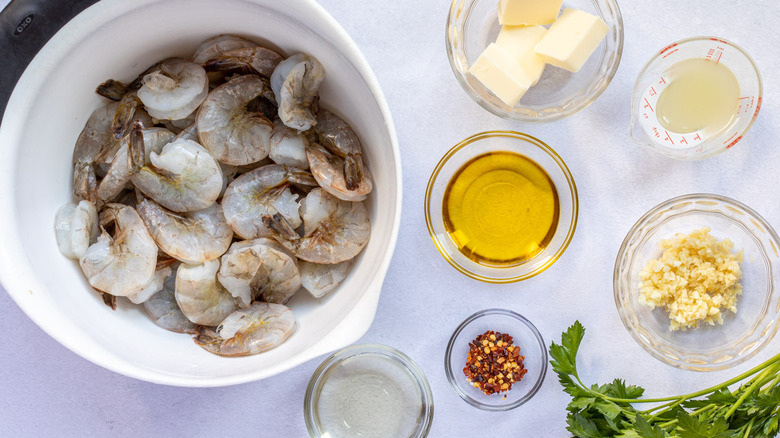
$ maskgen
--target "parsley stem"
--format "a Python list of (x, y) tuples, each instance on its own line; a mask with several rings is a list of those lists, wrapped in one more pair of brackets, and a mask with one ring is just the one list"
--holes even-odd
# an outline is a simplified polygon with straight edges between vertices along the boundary
[[(706, 395), (732, 385), (756, 374), (776, 364), (780, 359), (780, 354), (777, 354), (763, 363), (735, 377), (717, 385), (692, 393), (676, 396), (659, 398), (627, 399), (611, 397), (591, 390), (583, 385), (578, 376), (577, 379), (583, 388), (589, 392), (602, 398), (617, 403), (660, 403), (680, 400), (682, 401)], [(779, 371), (774, 368), (774, 372)]]

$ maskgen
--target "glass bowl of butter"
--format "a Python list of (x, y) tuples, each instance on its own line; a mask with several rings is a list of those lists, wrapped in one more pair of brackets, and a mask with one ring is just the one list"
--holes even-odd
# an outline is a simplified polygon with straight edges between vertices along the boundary
[(471, 98), (487, 110), (503, 118), (527, 122), (544, 122), (556, 120), (575, 114), (590, 105), (607, 87), (615, 74), (621, 59), (623, 44), (623, 25), (620, 10), (615, 0), (453, 0), (447, 21), (446, 42), (450, 64), (457, 80)]
[(428, 230), (435, 246), (448, 263), (462, 273), (476, 280), (491, 283), (508, 283), (527, 279), (544, 271), (560, 258), (570, 243), (576, 228), (579, 206), (576, 186), (569, 170), (560, 156), (542, 141), (529, 135), (511, 131), (490, 131), (476, 134), (462, 141), (445, 154), (432, 172), (425, 194), (425, 217)]

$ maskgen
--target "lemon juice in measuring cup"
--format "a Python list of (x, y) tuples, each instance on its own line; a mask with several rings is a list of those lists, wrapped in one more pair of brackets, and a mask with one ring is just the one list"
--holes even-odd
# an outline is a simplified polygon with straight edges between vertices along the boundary
[(678, 159), (702, 159), (724, 151), (739, 142), (752, 124), (761, 107), (762, 87), (760, 75), (754, 62), (746, 52), (734, 44), (719, 38), (699, 37), (684, 40), (668, 45), (651, 59), (640, 74), (633, 90), (632, 103), (631, 137), (637, 142), (648, 146), (670, 157)]

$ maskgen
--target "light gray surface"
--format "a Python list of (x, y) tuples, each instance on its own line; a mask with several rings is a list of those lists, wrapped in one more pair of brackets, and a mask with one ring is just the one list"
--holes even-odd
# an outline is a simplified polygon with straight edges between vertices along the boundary
[[(772, 1), (729, 2), (684, 0), (656, 2), (622, 1), (626, 33), (623, 60), (612, 84), (590, 108), (568, 119), (545, 125), (526, 125), (500, 120), (471, 101), (452, 76), (445, 51), (444, 28), (449, 4), (448, 0), (383, 2), (359, 0), (320, 0), (356, 41), (375, 71), (393, 112), (402, 154), (405, 196), (400, 238), (382, 294), (374, 324), (360, 342), (388, 344), (407, 353), (420, 365), (430, 381), (436, 405), (431, 437), (473, 436), (475, 426), (486, 436), (565, 437), (565, 406), (568, 400), (551, 371), (537, 396), (521, 408), (505, 413), (484, 413), (464, 403), (450, 387), (444, 375), (443, 357), (448, 337), (459, 322), (475, 311), (490, 307), (508, 307), (534, 321), (548, 343), (577, 318), (588, 328), (581, 352), (581, 376), (585, 382), (603, 382), (618, 377), (647, 388), (647, 396), (689, 392), (725, 380), (751, 367), (778, 351), (780, 340), (775, 339), (759, 356), (732, 370), (703, 374), (674, 369), (653, 359), (632, 340), (617, 316), (612, 295), (612, 273), (615, 255), (627, 231), (644, 212), (660, 202), (680, 194), (705, 191), (730, 196), (747, 204), (780, 228), (780, 201), (776, 200), (780, 159), (777, 143), (778, 102), (776, 73), (780, 68), (779, 7)], [(160, 386), (130, 379), (97, 367), (60, 346), (34, 325), (4, 293), (0, 293), (0, 316), (4, 333), (0, 344), (0, 436), (230, 436), (306, 437), (302, 408), (307, 379), (324, 357), (264, 381), (224, 388), (192, 389)], [(581, 208), (577, 233), (562, 259), (540, 276), (512, 285), (483, 285), (456, 272), (438, 255), (425, 229), (423, 210), (424, 185), (437, 161), (452, 145), (476, 132), (495, 129), (519, 130), (538, 137), (556, 149), (570, 167), (578, 187)], [(754, 57), (764, 77), (764, 106), (750, 133), (733, 150), (702, 162), (675, 162), (633, 144), (627, 136), (630, 95), (634, 79), (650, 55), (667, 43), (693, 35), (716, 35), (740, 44)]]

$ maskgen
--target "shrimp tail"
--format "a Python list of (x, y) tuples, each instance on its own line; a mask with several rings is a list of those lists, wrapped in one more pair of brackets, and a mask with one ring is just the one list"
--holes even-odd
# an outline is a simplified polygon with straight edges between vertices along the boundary
[(90, 163), (76, 163), (74, 170), (74, 195), (79, 199), (86, 200), (93, 203), (97, 203), (98, 198), (97, 193), (97, 179), (94, 168)]
[(286, 218), (278, 212), (272, 215), (264, 215), (262, 219), (265, 226), (273, 232), (277, 236), (288, 241), (292, 241), (300, 238), (294, 228)]
[(361, 182), (364, 178), (362, 158), (360, 155), (349, 155), (345, 158), (344, 165), (344, 173), (347, 190), (355, 190), (359, 187)]
[(114, 101), (120, 101), (124, 97), (128, 90), (127, 85), (121, 82), (112, 79), (108, 79), (107, 81), (99, 85), (95, 91), (101, 96)]
[(136, 96), (130, 95), (122, 98), (119, 106), (113, 118), (111, 125), (111, 129), (112, 133), (117, 140), (121, 139), (132, 125), (136, 110), (139, 102)]
[(130, 132), (129, 137), (128, 166), (131, 174), (139, 171), (144, 164), (145, 160), (145, 148), (143, 132), (143, 125), (140, 121), (136, 121), (133, 125), (133, 127)]
[(287, 168), (287, 180), (295, 186), (304, 190), (313, 188), (319, 186), (316, 180), (313, 175), (309, 172), (301, 169), (291, 168)]

